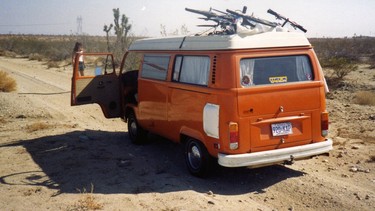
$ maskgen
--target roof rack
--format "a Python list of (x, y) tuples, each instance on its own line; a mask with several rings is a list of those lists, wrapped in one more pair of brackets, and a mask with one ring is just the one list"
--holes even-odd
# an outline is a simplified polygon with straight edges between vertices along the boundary
[(282, 24), (277, 22), (273, 22), (266, 20), (254, 17), (253, 15), (246, 15), (247, 8), (245, 5), (241, 11), (237, 10), (236, 11), (228, 9), (226, 9), (226, 12), (211, 8), (207, 11), (185, 8), (186, 12), (187, 11), (205, 16), (198, 18), (207, 21), (212, 21), (216, 23), (212, 25), (198, 25), (198, 27), (209, 27), (214, 30), (207, 35), (230, 35), (234, 34), (245, 35), (252, 35), (261, 33), (274, 31), (279, 32), (283, 32), (290, 31), (285, 27), (288, 22), (294, 29), (298, 29), (304, 32), (308, 32), (305, 28), (293, 21), (285, 17), (270, 9), (266, 12), (275, 16), (277, 20), (285, 21)]

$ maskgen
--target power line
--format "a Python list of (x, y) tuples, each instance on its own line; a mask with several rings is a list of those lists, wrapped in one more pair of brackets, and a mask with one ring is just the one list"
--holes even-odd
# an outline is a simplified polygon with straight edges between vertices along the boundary
[(70, 23), (36, 23), (34, 24), (0, 24), (0, 27), (13, 27), (28, 26), (50, 26), (63, 25), (67, 25)]

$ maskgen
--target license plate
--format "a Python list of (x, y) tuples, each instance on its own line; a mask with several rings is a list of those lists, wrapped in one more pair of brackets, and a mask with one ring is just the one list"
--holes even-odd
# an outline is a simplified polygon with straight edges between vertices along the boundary
[(289, 135), (293, 133), (292, 130), (292, 124), (289, 122), (284, 122), (286, 123), (281, 123), (271, 124), (272, 131), (272, 135), (274, 136), (278, 136)]

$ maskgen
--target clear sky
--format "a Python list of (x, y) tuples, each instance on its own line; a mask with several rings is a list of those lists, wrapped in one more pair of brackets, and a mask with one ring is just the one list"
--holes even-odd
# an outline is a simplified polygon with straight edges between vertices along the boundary
[(0, 34), (75, 34), (77, 30), (77, 18), (82, 16), (82, 32), (92, 35), (104, 35), (103, 25), (113, 23), (113, 8), (119, 8), (121, 14), (128, 16), (133, 27), (132, 31), (134, 35), (154, 37), (160, 36), (161, 24), (166, 26), (167, 32), (175, 31), (185, 24), (192, 34), (204, 30), (194, 25), (211, 23), (198, 19), (199, 15), (185, 11), (185, 7), (202, 10), (207, 10), (211, 7), (221, 10), (229, 9), (234, 10), (241, 9), (245, 4), (248, 8), (247, 14), (253, 13), (257, 17), (273, 21), (274, 17), (266, 13), (269, 8), (299, 23), (308, 30), (307, 37), (341, 37), (357, 35), (375, 36), (375, 0), (0, 0)]

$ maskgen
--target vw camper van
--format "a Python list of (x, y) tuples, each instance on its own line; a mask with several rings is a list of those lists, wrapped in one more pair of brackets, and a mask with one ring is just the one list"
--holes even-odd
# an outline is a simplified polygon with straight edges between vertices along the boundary
[[(144, 39), (135, 41), (124, 56), (120, 70), (115, 70), (112, 53), (95, 54), (85, 53), (86, 70), (85, 76), (80, 76), (77, 64), (74, 68), (72, 82), (71, 105), (79, 105), (93, 103), (99, 104), (106, 118), (121, 118), (127, 123), (129, 138), (136, 143), (140, 143), (147, 139), (148, 131), (184, 145), (184, 155), (188, 169), (193, 175), (203, 176), (209, 173), (213, 160), (223, 167), (257, 167), (290, 162), (326, 153), (332, 149), (332, 140), (327, 138), (329, 122), (325, 99), (327, 89), (322, 70), (314, 50), (304, 34), (295, 32), (278, 32), (272, 31), (244, 36), (238, 35), (196, 36)], [(125, 65), (131, 52), (137, 54), (140, 62), (137, 70), (126, 70)]]

